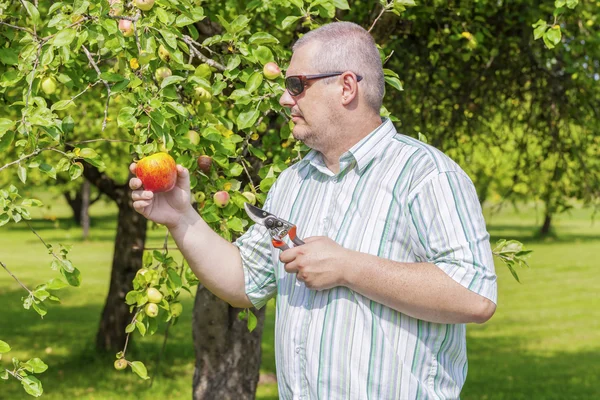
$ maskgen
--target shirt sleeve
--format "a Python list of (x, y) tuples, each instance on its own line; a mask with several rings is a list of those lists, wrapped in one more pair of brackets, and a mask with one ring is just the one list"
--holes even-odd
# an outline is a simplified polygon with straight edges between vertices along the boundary
[(459, 284), (487, 298), (493, 302), (497, 303), (497, 286), (492, 253), (489, 238), (480, 204), (473, 183), (463, 171), (450, 171), (436, 174), (421, 185), (412, 196), (409, 202), (409, 212), (412, 223), (411, 232), (416, 253), (424, 256), (427, 262), (433, 263)]
[[(239, 248), (244, 272), (245, 286), (246, 293), (253, 305), (258, 309), (264, 306), (271, 298), (275, 296), (277, 288), (272, 252), (273, 248), (268, 230), (262, 225), (258, 224), (254, 224), (250, 229), (233, 243)], [(262, 208), (266, 211), (270, 211), (271, 198), (275, 185), (270, 190), (264, 205)]]

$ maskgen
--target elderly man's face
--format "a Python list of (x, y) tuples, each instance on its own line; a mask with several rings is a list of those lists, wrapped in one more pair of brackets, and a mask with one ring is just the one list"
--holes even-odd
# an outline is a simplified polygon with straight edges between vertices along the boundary
[[(308, 82), (303, 92), (297, 96), (292, 96), (286, 89), (280, 99), (280, 104), (290, 109), (292, 120), (295, 124), (292, 133), (295, 138), (304, 142), (307, 146), (320, 151), (327, 149), (334, 138), (332, 134), (335, 130), (334, 126), (336, 99), (341, 93), (339, 86), (333, 82), (326, 84), (321, 80), (313, 80)], [(308, 43), (295, 51), (285, 76), (300, 75), (308, 75), (333, 71), (315, 71), (310, 62), (319, 55), (319, 43)]]

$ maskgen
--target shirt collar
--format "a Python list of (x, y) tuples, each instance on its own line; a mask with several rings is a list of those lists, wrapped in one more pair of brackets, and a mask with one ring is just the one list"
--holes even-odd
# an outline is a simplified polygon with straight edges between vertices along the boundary
[[(382, 124), (362, 139), (340, 157), (340, 172), (344, 171), (349, 166), (355, 163), (360, 174), (371, 161), (386, 145), (387, 139), (397, 133), (393, 124), (388, 118), (384, 118)], [(321, 153), (315, 150), (310, 150), (304, 158), (299, 162), (302, 166), (308, 163), (319, 170), (326, 173), (329, 172), (323, 160)]]

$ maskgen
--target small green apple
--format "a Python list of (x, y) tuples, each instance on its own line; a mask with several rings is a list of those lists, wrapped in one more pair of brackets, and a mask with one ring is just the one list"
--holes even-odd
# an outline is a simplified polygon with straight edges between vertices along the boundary
[(115, 369), (120, 370), (124, 370), (128, 365), (127, 361), (123, 358), (122, 358), (115, 361), (114, 364)]
[(148, 11), (153, 8), (155, 1), (156, 0), (134, 0), (133, 3), (136, 7), (143, 11)]
[(155, 77), (159, 84), (160, 83), (166, 78), (172, 75), (172, 71), (169, 68), (165, 67), (158, 67), (155, 72)]
[(56, 84), (56, 80), (52, 77), (47, 77), (42, 81), (41, 86), (41, 88), (44, 92), (45, 94), (49, 95), (53, 94), (56, 90), (57, 86)]
[(182, 314), (183, 309), (182, 305), (180, 302), (176, 302), (170, 305), (170, 307), (171, 315), (172, 313), (173, 317), (177, 317)]
[(158, 303), (162, 301), (163, 296), (161, 292), (155, 288), (150, 287), (147, 291), (148, 302), (153, 303)]
[(158, 52), (159, 58), (163, 61), (167, 63), (170, 62), (171, 58), (170, 52), (169, 52), (167, 48), (165, 48), (161, 43), (158, 50)]
[(198, 145), (200, 141), (200, 136), (197, 131), (193, 130), (189, 130), (186, 135), (186, 138), (194, 145)]
[(159, 310), (157, 304), (153, 303), (147, 303), (144, 309), (146, 315), (151, 318), (155, 318), (158, 314)]
[(212, 96), (212, 95), (209, 91), (204, 88), (200, 86), (197, 86), (194, 90), (194, 96), (198, 101), (203, 102), (207, 102), (211, 100)]
[(267, 79), (271, 80), (275, 79), (281, 75), (281, 71), (278, 65), (274, 62), (269, 62), (263, 66), (263, 74)]
[(133, 22), (129, 20), (121, 19), (120, 20), (118, 26), (119, 29), (122, 33), (124, 37), (130, 37), (134, 35), (134, 31)]

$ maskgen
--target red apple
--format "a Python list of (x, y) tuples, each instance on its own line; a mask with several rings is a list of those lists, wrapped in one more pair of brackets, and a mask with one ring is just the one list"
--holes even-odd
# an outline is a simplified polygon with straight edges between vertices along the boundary
[(215, 204), (220, 208), (222, 208), (226, 207), (229, 203), (230, 197), (229, 193), (225, 191), (219, 191), (214, 194), (213, 199)]
[(206, 155), (202, 155), (200, 156), (199, 156), (197, 161), (198, 167), (203, 173), (208, 174), (210, 170), (212, 162), (212, 158), (210, 156)]
[(134, 0), (133, 3), (136, 7), (143, 11), (147, 11), (153, 8), (155, 1), (156, 0)]
[(134, 35), (133, 21), (122, 19), (120, 19), (118, 26), (124, 37), (129, 37)]
[(136, 171), (137, 177), (141, 180), (145, 190), (148, 190), (154, 192), (166, 192), (171, 190), (175, 186), (177, 179), (177, 170), (175, 161), (169, 154), (161, 152), (141, 159), (137, 164)]
[(278, 65), (274, 62), (268, 62), (268, 63), (264, 65), (263, 72), (264, 76), (268, 79), (271, 80), (275, 79), (280, 76), (281, 72), (281, 71)]

